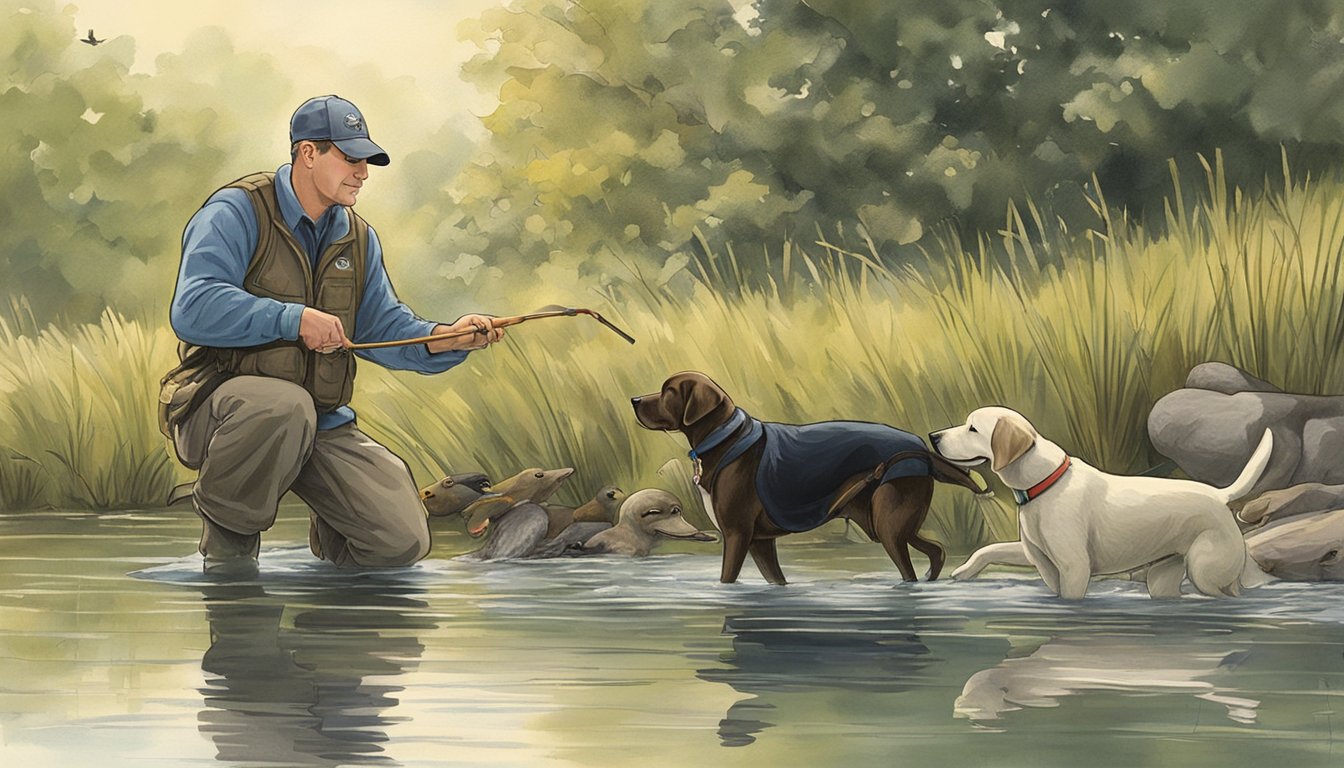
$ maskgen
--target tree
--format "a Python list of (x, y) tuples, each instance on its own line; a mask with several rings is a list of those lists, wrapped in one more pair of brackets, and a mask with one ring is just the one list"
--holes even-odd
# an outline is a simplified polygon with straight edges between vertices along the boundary
[(935, 225), (950, 220), (967, 232), (994, 231), (1011, 199), (1067, 211), (1095, 175), (1111, 201), (1142, 215), (1171, 190), (1166, 160), (1223, 151), (1232, 181), (1250, 187), (1277, 169), (1285, 146), (1299, 172), (1335, 166), (1344, 125), (1344, 102), (1336, 97), (1344, 77), (1344, 4), (1319, 0), (1236, 4), (1158, 0), (1085, 0), (1078, 2), (951, 0), (763, 0), (749, 5), (722, 0), (517, 0), (462, 30), (483, 49), (465, 71), (470, 80), (499, 91), (500, 107), (485, 119), (490, 139), (451, 190), (458, 217), (436, 242), (462, 259), (501, 268), (548, 262), (568, 274), (598, 277), (614, 263), (653, 275), (663, 259), (695, 242), (697, 232), (745, 251), (845, 225), (891, 254), (928, 236)]

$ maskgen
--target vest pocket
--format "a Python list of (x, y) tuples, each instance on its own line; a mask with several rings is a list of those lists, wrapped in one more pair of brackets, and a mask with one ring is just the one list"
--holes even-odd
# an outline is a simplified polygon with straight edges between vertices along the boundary
[(320, 410), (330, 410), (348, 403), (353, 393), (355, 358), (354, 353), (318, 354), (314, 356), (315, 373), (312, 390), (316, 406)]
[(305, 353), (297, 344), (291, 343), (286, 345), (243, 352), (237, 362), (235, 369), (238, 374), (268, 376), (300, 384), (304, 381), (305, 367), (304, 363)]
[(346, 314), (353, 310), (354, 283), (352, 279), (341, 279), (329, 278), (320, 282), (317, 300), (317, 307), (332, 314)]

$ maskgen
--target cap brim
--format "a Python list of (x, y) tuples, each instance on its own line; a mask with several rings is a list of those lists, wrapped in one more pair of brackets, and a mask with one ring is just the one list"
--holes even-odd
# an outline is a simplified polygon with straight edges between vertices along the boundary
[(333, 141), (334, 145), (349, 157), (367, 160), (369, 164), (381, 166), (389, 165), (390, 159), (384, 150), (367, 138), (353, 138)]

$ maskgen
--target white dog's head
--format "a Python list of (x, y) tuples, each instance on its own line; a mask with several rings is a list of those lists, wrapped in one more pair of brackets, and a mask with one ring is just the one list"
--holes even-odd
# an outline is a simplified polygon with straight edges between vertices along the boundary
[(973, 411), (963, 425), (931, 433), (929, 437), (934, 450), (945, 459), (961, 466), (976, 466), (990, 459), (993, 471), (998, 472), (1021, 457), (1034, 446), (1039, 435), (1026, 418), (1014, 411), (1003, 407), (985, 407)]

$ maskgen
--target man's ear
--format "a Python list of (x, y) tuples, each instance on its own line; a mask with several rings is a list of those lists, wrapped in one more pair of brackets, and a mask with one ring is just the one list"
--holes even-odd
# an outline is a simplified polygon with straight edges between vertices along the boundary
[(309, 141), (300, 141), (297, 149), (295, 161), (310, 169), (313, 167), (317, 153), (316, 145)]
[(1028, 451), (1034, 444), (1036, 437), (1034, 429), (1022, 419), (1010, 416), (998, 419), (991, 436), (992, 470), (998, 471), (1015, 461)]

